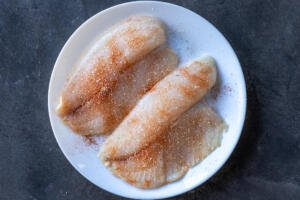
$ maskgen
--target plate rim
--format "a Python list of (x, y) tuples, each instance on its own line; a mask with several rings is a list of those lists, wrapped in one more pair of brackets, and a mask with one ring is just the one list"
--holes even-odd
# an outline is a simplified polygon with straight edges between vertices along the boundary
[[(239, 76), (243, 78), (239, 83), (241, 87), (242, 105), (241, 122), (238, 127), (238, 133), (235, 141), (232, 142), (233, 146), (230, 151), (227, 157), (221, 161), (221, 164), (212, 171), (211, 171), (210, 175), (195, 184), (189, 186), (179, 191), (175, 191), (171, 194), (161, 195), (155, 199), (160, 199), (177, 196), (181, 194), (185, 193), (198, 187), (206, 182), (220, 170), (229, 159), (236, 147), (239, 141), (244, 127), (247, 109), (247, 96), (246, 83), (244, 73), (237, 55), (227, 39), (213, 24), (197, 13), (182, 6), (171, 3), (160, 1), (133, 1), (115, 5), (100, 11), (87, 19), (74, 31), (64, 44), (59, 53), (53, 66), (50, 78), (48, 89), (48, 99), (47, 97), (48, 105), (48, 113), (50, 121), (52, 131), (56, 141), (61, 151), (65, 157), (72, 166), (78, 172), (87, 180), (99, 188), (106, 191), (110, 193), (118, 196), (137, 199), (142, 198), (139, 196), (129, 194), (125, 195), (118, 194), (111, 191), (106, 188), (101, 187), (85, 176), (72, 162), (63, 149), (59, 141), (53, 128), (54, 124), (50, 110), (51, 110), (50, 95), (52, 91), (54, 72), (57, 67), (58, 60), (60, 60), (64, 51), (78, 33), (88, 25), (93, 20), (99, 16), (104, 15), (109, 12), (115, 9), (132, 5), (145, 4), (163, 4), (169, 6), (177, 7), (186, 11), (194, 14), (203, 19), (207, 23), (211, 25), (219, 34), (228, 45), (230, 50), (235, 58), (237, 62), (237, 69), (239, 69)], [(150, 199), (147, 197), (142, 197), (145, 199)]]

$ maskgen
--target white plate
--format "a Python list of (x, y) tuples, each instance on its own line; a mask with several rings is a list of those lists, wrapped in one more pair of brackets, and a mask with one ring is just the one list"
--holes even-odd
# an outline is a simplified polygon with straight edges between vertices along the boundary
[[(131, 198), (144, 199), (153, 199), (171, 197), (188, 191), (198, 186), (203, 183), (219, 170), (231, 154), (239, 139), (244, 122), (246, 106), (246, 94), (244, 77), (237, 57), (227, 40), (223, 36), (213, 25), (200, 16), (182, 7), (168, 3), (147, 1), (133, 2), (118, 5), (103, 11), (90, 18), (75, 31), (65, 44), (58, 57), (52, 73), (49, 87), (48, 102), (48, 106), (51, 124), (57, 141), (61, 149), (68, 160), (76, 169), (79, 172), (91, 182), (105, 190), (118, 195)], [(88, 145), (80, 136), (76, 135), (67, 127), (62, 122), (55, 113), (55, 109), (58, 103), (60, 93), (69, 73), (82, 54), (102, 32), (115, 23), (133, 14), (142, 14), (156, 16), (165, 22), (168, 28), (169, 38), (169, 45), (176, 51), (182, 64), (203, 54), (208, 54), (212, 56), (216, 59), (218, 65), (220, 85), (220, 93), (217, 99), (209, 101), (217, 111), (225, 120), (229, 127), (228, 131), (224, 135), (221, 146), (218, 148), (202, 162), (193, 168), (180, 180), (156, 189), (144, 190), (133, 187), (112, 175), (97, 158), (98, 145)], [(101, 138), (96, 142), (101, 143)]]

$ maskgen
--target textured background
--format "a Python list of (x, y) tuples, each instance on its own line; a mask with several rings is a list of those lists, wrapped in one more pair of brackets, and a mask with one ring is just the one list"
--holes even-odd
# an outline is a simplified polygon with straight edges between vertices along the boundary
[[(300, 26), (300, 0), (252, 0), (213, 0), (191, 1), (178, 0), (172, 2), (183, 6), (196, 12), (214, 24), (227, 38), (235, 50), (241, 62), (247, 83), (248, 101), (247, 119), (241, 139), (236, 149), (228, 162), (215, 176), (202, 186), (175, 199), (300, 199), (300, 59)], [(0, 193), (0, 199), (8, 200), (42, 199), (56, 200), (65, 199), (122, 199), (96, 187), (75, 171), (62, 154), (52, 134), (47, 111), (47, 91), (51, 71), (58, 54), (67, 39), (78, 26), (94, 14), (106, 8), (124, 2), (120, 1), (72, 0), (74, 1), (46, 0), (37, 1), (29, 0), (20, 1), (8, 0), (0, 0)]]

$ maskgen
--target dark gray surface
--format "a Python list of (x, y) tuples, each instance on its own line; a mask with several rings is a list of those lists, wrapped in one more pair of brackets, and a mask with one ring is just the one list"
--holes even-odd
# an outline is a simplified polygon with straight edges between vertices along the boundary
[[(233, 155), (220, 172), (202, 186), (177, 198), (182, 199), (300, 199), (300, 68), (299, 64), (300, 32), (299, 28), (300, 18), (300, 0), (275, 0), (233, 1), (225, 0), (181, 1), (172, 1), (190, 9), (201, 15), (214, 24), (230, 42), (235, 50), (243, 67), (247, 82), (248, 102), (247, 118), (242, 137)], [(36, 1), (29, 0), (25, 1), (0, 0), (0, 141), (0, 199), (43, 199), (122, 199), (94, 186), (73, 169), (61, 152), (52, 134), (47, 111), (47, 93), (50, 74), (57, 56), (66, 40), (79, 25), (94, 14), (104, 9), (123, 1), (62, 1), (58, 0)]]

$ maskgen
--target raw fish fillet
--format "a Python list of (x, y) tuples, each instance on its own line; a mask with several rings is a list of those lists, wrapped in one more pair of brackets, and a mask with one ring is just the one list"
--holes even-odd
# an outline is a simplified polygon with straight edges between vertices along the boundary
[(166, 41), (164, 28), (162, 22), (153, 17), (147, 16), (132, 16), (110, 28), (93, 46), (86, 54), (81, 61), (79, 65), (65, 86), (61, 94), (60, 103), (57, 109), (58, 114), (62, 117), (73, 112), (89, 100), (99, 91), (101, 96), (106, 96), (114, 86), (119, 75), (125, 70), (141, 59), (147, 54), (164, 43)]
[(103, 161), (110, 160), (123, 159), (130, 156), (144, 148), (159, 137), (166, 133), (166, 130), (170, 125), (174, 121), (183, 113), (190, 108), (202, 98), (215, 83), (216, 79), (216, 68), (213, 58), (207, 56), (194, 61), (190, 64), (184, 67), (177, 69), (168, 75), (154, 86), (138, 103), (108, 138), (105, 142), (100, 151), (100, 156)]
[(177, 67), (178, 61), (176, 54), (168, 48), (159, 48), (146, 55), (144, 59), (143, 59), (120, 75), (116, 82), (115, 88), (108, 92), (107, 96), (103, 96), (100, 94), (94, 96), (81, 107), (74, 112), (64, 117), (63, 120), (74, 132), (86, 135), (107, 133), (113, 130), (125, 117), (136, 104), (140, 98), (158, 82)]
[(164, 135), (139, 152), (123, 160), (106, 161), (106, 164), (111, 171), (117, 176), (126, 181), (130, 184), (140, 188), (154, 188), (177, 180), (186, 174), (189, 169), (200, 162), (219, 146), (221, 142), (223, 133), (227, 126), (218, 114), (213, 109), (206, 105), (202, 104), (198, 104), (193, 107), (182, 115), (174, 122), (171, 125)]

